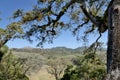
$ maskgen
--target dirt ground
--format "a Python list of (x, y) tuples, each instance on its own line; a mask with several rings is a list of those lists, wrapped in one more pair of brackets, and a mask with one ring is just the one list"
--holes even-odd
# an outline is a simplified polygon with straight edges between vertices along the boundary
[(38, 72), (34, 74), (29, 77), (30, 79), (31, 80), (55, 80), (54, 76), (50, 75), (46, 70), (46, 67), (48, 66), (43, 66)]

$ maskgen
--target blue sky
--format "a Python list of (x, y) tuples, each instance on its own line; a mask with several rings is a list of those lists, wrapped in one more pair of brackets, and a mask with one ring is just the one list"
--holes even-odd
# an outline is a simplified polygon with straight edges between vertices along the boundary
[[(8, 24), (12, 21), (10, 20), (9, 19), (13, 12), (17, 10), (19, 7), (19, 9), (23, 9), (26, 10), (26, 11), (31, 9), (34, 4), (35, 4), (36, 0), (2, 0), (0, 3), (0, 9), (1, 15), (0, 13), (0, 18), (2, 18), (2, 20), (0, 22), (0, 28), (5, 28), (7, 24)], [(76, 48), (82, 46), (83, 42), (79, 41), (76, 40), (76, 37), (72, 36), (72, 33), (68, 31), (63, 31), (60, 36), (55, 39), (54, 39), (53, 43), (54, 42), (53, 44), (44, 44), (44, 48), (48, 48), (62, 46), (70, 48)], [(35, 40), (32, 44), (25, 40), (19, 39), (14, 39), (16, 40), (12, 40), (7, 43), (7, 45), (11, 48), (18, 47), (16, 48), (21, 48), (27, 46), (36, 47), (36, 43), (37, 44)], [(97, 36), (93, 35), (91, 36), (89, 36), (89, 44), (95, 41), (95, 40)], [(100, 41), (105, 42), (106, 45), (107, 41), (107, 31), (100, 40)]]

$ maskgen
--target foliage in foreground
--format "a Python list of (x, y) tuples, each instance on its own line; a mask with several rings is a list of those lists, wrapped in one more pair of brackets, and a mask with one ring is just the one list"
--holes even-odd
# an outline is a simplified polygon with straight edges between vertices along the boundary
[(7, 47), (3, 47), (2, 49), (1, 47), (1, 52), (5, 52), (2, 54), (4, 54), (0, 63), (0, 80), (29, 80), (27, 76), (25, 75), (26, 71), (23, 70), (23, 64), (22, 66), (23, 62), (24, 61), (18, 60), (12, 55), (11, 51), (9, 51)]
[(105, 74), (106, 74), (105, 64), (103, 62), (99, 61), (101, 60), (97, 57), (98, 56), (93, 53), (86, 53), (85, 55), (78, 57), (75, 61), (74, 59), (74, 63), (76, 66), (69, 65), (66, 69), (63, 77), (61, 80), (102, 80), (103, 79)]

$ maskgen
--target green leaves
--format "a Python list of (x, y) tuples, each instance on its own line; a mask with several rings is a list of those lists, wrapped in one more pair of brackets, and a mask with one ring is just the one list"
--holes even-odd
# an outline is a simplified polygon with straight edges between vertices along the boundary
[(4, 29), (0, 28), (0, 34), (5, 34), (6, 32)]
[[(82, 37), (83, 35), (79, 35), (79, 29), (80, 31), (83, 26), (85, 28), (81, 33), (93, 32), (97, 27), (99, 32), (105, 32), (107, 28), (107, 27), (105, 26), (108, 24), (105, 24), (106, 20), (102, 18), (104, 13), (105, 12), (101, 12), (104, 6), (105, 9), (107, 2), (103, 0), (65, 0), (38, 0), (38, 4), (35, 5), (32, 10), (24, 12), (23, 11), (22, 9), (18, 9), (18, 10), (14, 12), (12, 18), (16, 20), (16, 22), (14, 22), (8, 25), (6, 30), (0, 30), (0, 38), (4, 40), (4, 38), (8, 38), (7, 39), (6, 41), (12, 38), (19, 38), (22, 34), (22, 38), (24, 35), (24, 39), (26, 39), (30, 41), (31, 37), (35, 37), (33, 38), (39, 41), (38, 45), (40, 45), (47, 42), (52, 42), (55, 37), (59, 35), (60, 31), (64, 30), (65, 29), (71, 30), (71, 32), (74, 32), (77, 37), (77, 39), (79, 38), (78, 36)], [(101, 19), (103, 20), (102, 22), (97, 19), (97, 16), (102, 16)], [(101, 28), (101, 24), (100, 27), (97, 23), (101, 22), (100, 23), (104, 22), (102, 25), (104, 26)], [(96, 26), (98, 26), (93, 28), (92, 24)], [(85, 9), (83, 10), (82, 11), (82, 6)], [(86, 15), (85, 12), (88, 14), (90, 15)], [(86, 35), (86, 34), (84, 35), (85, 37)], [(106, 28), (103, 28), (104, 27), (106, 27)], [(89, 25), (89, 29), (88, 27)], [(80, 1), (82, 2), (79, 2)]]
[(23, 70), (23, 63), (22, 65), (23, 62), (17, 60), (13, 55), (11, 51), (7, 51), (9, 52), (5, 54), (4, 55), (1, 62), (0, 63), (0, 80), (29, 80), (27, 76), (25, 74)]
[(102, 79), (106, 73), (105, 66), (105, 64), (98, 58), (96, 54), (92, 53), (87, 53), (83, 55), (79, 57), (78, 56), (76, 60), (74, 60), (74, 64), (77, 65), (75, 67), (71, 66), (68, 66), (65, 71), (63, 78), (60, 80), (102, 80)]
[(22, 25), (21, 22), (14, 22), (10, 24), (9, 24), (6, 29), (4, 29), (0, 28), (0, 48), (8, 42), (6, 41), (10, 41), (8, 40), (15, 38), (20, 38), (21, 35), (24, 34), (23, 28), (20, 26)]
[(7, 28), (8, 32), (17, 32), (22, 34), (23, 32), (22, 28), (21, 27), (21, 23), (19, 22), (14, 22), (10, 24), (9, 24)]
[(5, 53), (7, 53), (9, 49), (8, 46), (4, 45), (4, 46), (0, 48), (0, 52)]
[[(24, 26), (24, 28), (17, 27), (19, 28), (17, 29), (13, 28), (11, 29), (17, 30), (17, 33), (22, 34), (22, 29), (25, 29), (25, 34), (24, 36), (27, 40), (32, 41), (31, 38), (32, 37), (33, 37), (40, 42), (37, 44), (40, 45), (47, 42), (52, 42), (53, 39), (58, 35), (59, 35), (60, 31), (64, 30), (65, 29), (70, 29), (72, 33), (72, 31), (77, 33), (77, 37), (78, 39), (78, 35), (82, 37), (83, 35), (79, 35), (79, 29), (80, 31), (82, 27), (86, 28), (83, 32), (92, 32), (98, 28), (99, 28), (98, 24), (96, 24), (100, 22), (95, 20), (97, 20), (96, 16), (101, 15), (99, 14), (104, 5), (106, 5), (106, 2), (103, 0), (80, 0), (81, 2), (74, 0), (38, 0), (38, 4), (35, 5), (32, 10), (25, 12), (24, 13), (22, 9), (18, 9), (15, 13), (14, 11), (13, 17), (14, 19), (17, 18), (18, 20), (18, 21), (17, 25), (12, 23), (10, 26), (16, 25), (15, 26), (21, 25), (19, 26)], [(98, 27), (95, 28), (91, 28), (93, 27), (92, 24)], [(82, 5), (85, 10), (84, 12), (81, 7)], [(85, 12), (89, 14), (88, 17), (85, 13)], [(85, 27), (89, 26), (89, 28), (87, 28)], [(84, 35), (85, 37), (86, 35), (86, 34)], [(104, 13), (103, 11), (102, 14)], [(75, 32), (74, 30), (75, 28)], [(28, 27), (25, 27), (26, 26)], [(91, 30), (88, 30), (89, 29)], [(99, 32), (99, 29), (98, 30)]]

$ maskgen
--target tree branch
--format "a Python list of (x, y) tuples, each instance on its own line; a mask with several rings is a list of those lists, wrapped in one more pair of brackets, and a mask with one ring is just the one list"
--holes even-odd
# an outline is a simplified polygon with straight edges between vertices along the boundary
[(90, 19), (92, 23), (96, 25), (97, 26), (99, 26), (99, 24), (96, 20), (92, 15), (93, 14), (91, 14), (86, 10), (85, 6), (82, 5), (80, 6), (82, 10), (86, 17)]

